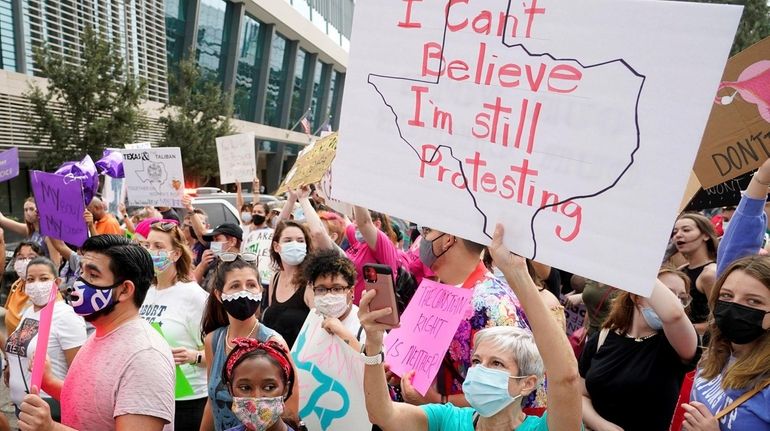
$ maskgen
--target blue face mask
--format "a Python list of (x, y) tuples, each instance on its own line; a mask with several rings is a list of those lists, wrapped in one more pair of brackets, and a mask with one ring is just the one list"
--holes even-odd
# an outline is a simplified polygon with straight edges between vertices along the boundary
[(124, 282), (122, 281), (117, 282), (111, 286), (104, 287), (91, 285), (81, 278), (79, 278), (74, 282), (69, 295), (70, 303), (75, 313), (81, 316), (88, 316), (111, 307), (115, 302), (115, 298), (113, 294), (113, 289)]
[(355, 238), (358, 243), (365, 243), (365, 239), (362, 233), (357, 229), (356, 229), (354, 234)]
[(648, 307), (641, 308), (642, 315), (645, 320), (650, 327), (652, 329), (656, 331), (663, 329), (663, 322), (657, 314), (652, 308)]
[(470, 368), (468, 371), (462, 387), (465, 396), (471, 407), (475, 409), (481, 417), (491, 417), (505, 408), (518, 399), (522, 397), (521, 393), (515, 397), (511, 396), (508, 389), (508, 383), (509, 379), (513, 379), (526, 378), (526, 376), (512, 376), (508, 373), (504, 371), (487, 368), (481, 365), (477, 365)]
[(280, 255), (282, 263), (292, 266), (297, 266), (303, 262), (307, 253), (306, 243), (302, 243), (293, 241), (292, 242), (282, 243), (279, 255)]

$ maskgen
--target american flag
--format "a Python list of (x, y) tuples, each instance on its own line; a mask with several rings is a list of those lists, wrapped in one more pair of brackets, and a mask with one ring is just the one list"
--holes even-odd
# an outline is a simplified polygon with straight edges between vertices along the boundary
[(307, 135), (311, 135), (311, 128), (310, 123), (306, 115), (301, 119), (300, 123), (304, 131)]

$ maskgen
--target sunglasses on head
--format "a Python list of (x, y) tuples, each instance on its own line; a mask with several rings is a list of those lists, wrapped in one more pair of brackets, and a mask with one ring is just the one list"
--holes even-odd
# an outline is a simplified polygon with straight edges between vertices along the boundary
[(177, 224), (169, 222), (156, 222), (150, 227), (159, 229), (164, 232), (169, 232), (171, 231), (178, 226)]
[(218, 254), (219, 259), (223, 262), (232, 262), (239, 258), (249, 263), (253, 263), (256, 262), (258, 257), (256, 253), (248, 252), (241, 253), (229, 252), (222, 252)]

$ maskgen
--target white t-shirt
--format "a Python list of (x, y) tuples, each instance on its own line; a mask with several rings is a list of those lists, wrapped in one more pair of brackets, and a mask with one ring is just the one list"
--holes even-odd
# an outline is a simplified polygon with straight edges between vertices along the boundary
[(80, 430), (92, 430), (109, 431), (115, 429), (115, 418), (127, 414), (151, 416), (164, 420), (167, 424), (165, 430), (173, 429), (175, 378), (174, 361), (168, 344), (147, 322), (136, 317), (111, 332), (100, 337), (92, 335), (81, 348), (72, 364), (63, 385), (61, 394), (62, 424)]
[(241, 252), (250, 252), (258, 254), (258, 269), (260, 280), (263, 285), (269, 284), (273, 278), (275, 272), (270, 255), (271, 246), (274, 230), (271, 228), (263, 228), (250, 231), (244, 233), (243, 241), (241, 247)]
[[(169, 288), (157, 290), (155, 286), (151, 286), (142, 306), (139, 311), (139, 315), (149, 323), (158, 323), (166, 340), (171, 348), (178, 347), (183, 347), (193, 350), (202, 350), (201, 331), (201, 321), (208, 295), (196, 282), (179, 282)], [(193, 395), (179, 398), (180, 401), (199, 399), (207, 396), (207, 384), (206, 369), (205, 365), (189, 364), (181, 364), (181, 369), (190, 383), (194, 391)]]
[[(20, 323), (8, 339), (5, 348), (8, 357), (10, 394), (12, 402), (19, 408), (30, 384), (31, 373), (29, 369), (30, 360), (34, 357), (37, 344), (40, 315), (40, 311), (35, 311), (32, 305), (21, 314)], [(82, 346), (87, 339), (84, 319), (75, 314), (71, 306), (62, 301), (57, 301), (54, 305), (52, 321), (47, 352), (53, 373), (58, 378), (63, 380), (67, 374), (68, 368), (64, 351)], [(51, 398), (46, 394), (41, 392), (41, 396)]]
[[(366, 335), (365, 331), (361, 328), (360, 322), (357, 315), (359, 308), (354, 303), (351, 309), (347, 316), (341, 322), (346, 329), (352, 334), (354, 338), (358, 338), (359, 343), (363, 344), (366, 339)], [(311, 310), (311, 313), (317, 313), (315, 308)], [(359, 338), (359, 329), (361, 330)]]

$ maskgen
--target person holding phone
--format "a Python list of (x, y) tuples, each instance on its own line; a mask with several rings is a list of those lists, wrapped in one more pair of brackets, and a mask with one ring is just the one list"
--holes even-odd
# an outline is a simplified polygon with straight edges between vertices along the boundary
[[(391, 401), (385, 381), (383, 342), (384, 332), (394, 327), (377, 321), (396, 311), (392, 309), (371, 310), (370, 304), (379, 292), (369, 291), (363, 297), (360, 305), (359, 318), (367, 334), (364, 351), (364, 384), (366, 407), (370, 420), (384, 430), (437, 431), (507, 430), (526, 431), (581, 431), (581, 406), (578, 367), (565, 333), (551, 317), (528, 273), (525, 259), (510, 252), (502, 244), (503, 228), (498, 224), (490, 250), (496, 263), (520, 299), (532, 325), (532, 333), (515, 327), (493, 327), (480, 330), (475, 336), (474, 350), (469, 353), (473, 364), (467, 371), (463, 386), (470, 408), (446, 403), (431, 403), (420, 407)], [(522, 408), (525, 399), (536, 390), (546, 372), (549, 378), (548, 390), (549, 410), (541, 417), (525, 415)], [(406, 377), (406, 385), (411, 386)]]
[[(441, 283), (473, 290), (472, 300), (473, 308), (470, 315), (460, 323), (437, 375), (435, 383), (424, 396), (402, 383), (402, 393), (406, 401), (417, 405), (429, 403), (450, 402), (456, 406), (469, 406), (468, 402), (463, 394), (463, 383), (472, 364), (471, 352), (469, 348), (476, 333), (484, 328), (496, 326), (512, 326), (529, 331), (529, 327), (518, 300), (506, 281), (497, 277), (485, 267), (481, 257), (484, 246), (448, 233), (423, 226), (419, 252), (420, 262), (434, 272)], [(537, 408), (545, 406), (545, 393), (541, 386), (535, 391), (529, 393), (524, 406)]]

